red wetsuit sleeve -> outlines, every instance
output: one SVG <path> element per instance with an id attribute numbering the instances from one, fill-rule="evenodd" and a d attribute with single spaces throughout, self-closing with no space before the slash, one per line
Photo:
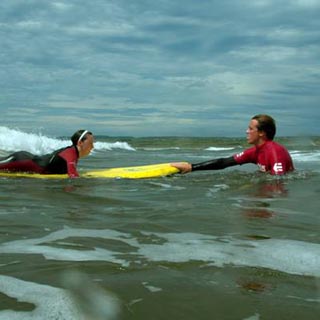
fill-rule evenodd
<path id="1" fill-rule="evenodd" d="M 235 161 L 237 162 L 237 164 L 253 163 L 257 163 L 257 152 L 256 147 L 251 147 L 233 156 Z"/>
<path id="2" fill-rule="evenodd" d="M 79 156 L 78 155 L 76 148 L 72 147 L 70 148 L 68 148 L 59 153 L 58 156 L 64 159 L 66 163 L 67 167 L 67 173 L 71 179 L 72 178 L 79 177 L 79 175 L 76 168 Z"/>

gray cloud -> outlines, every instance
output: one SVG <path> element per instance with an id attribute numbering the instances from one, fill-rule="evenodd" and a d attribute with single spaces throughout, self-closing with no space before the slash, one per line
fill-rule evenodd
<path id="1" fill-rule="evenodd" d="M 314 119 L 320 116 L 318 110 L 320 69 L 318 61 L 320 54 L 319 18 L 320 6 L 317 0 L 255 1 L 174 1 L 124 1 L 108 2 L 96 0 L 90 1 L 41 1 L 5 0 L 0 3 L 0 83 L 2 90 L 0 105 L 3 117 L 0 126 L 12 126 L 27 130 L 37 127 L 44 127 L 53 134 L 67 134 L 79 126 L 87 128 L 89 123 L 93 131 L 103 134 L 144 135 L 155 135 L 154 125 L 167 128 L 162 134 L 191 135 L 241 135 L 251 115 L 262 112 L 272 114 L 284 128 L 278 131 L 285 135 L 297 134 L 297 127 L 306 126 L 301 132 L 308 134 L 319 134 Z"/>

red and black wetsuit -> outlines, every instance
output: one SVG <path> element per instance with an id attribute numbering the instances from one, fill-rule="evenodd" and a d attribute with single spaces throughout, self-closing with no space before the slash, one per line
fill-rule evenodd
<path id="1" fill-rule="evenodd" d="M 199 163 L 195 164 L 192 164 L 192 171 L 203 170 L 217 170 L 236 165 L 241 165 L 247 163 L 253 163 L 259 166 L 260 171 L 269 173 L 273 175 L 282 175 L 294 170 L 293 162 L 289 153 L 286 148 L 279 144 L 273 141 L 269 140 L 263 144 L 259 146 L 254 146 L 243 151 L 244 152 L 239 153 L 227 158 L 221 158 Z"/>
<path id="2" fill-rule="evenodd" d="M 63 148 L 42 156 L 37 156 L 25 151 L 16 152 L 4 158 L 0 158 L 0 171 L 19 172 L 30 172 L 44 174 L 68 174 L 71 178 L 80 176 L 79 175 L 76 168 L 79 157 L 78 149 L 74 146 Z"/>

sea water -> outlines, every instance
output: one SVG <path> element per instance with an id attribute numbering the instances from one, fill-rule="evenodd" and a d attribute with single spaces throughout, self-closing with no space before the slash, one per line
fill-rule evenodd
<path id="1" fill-rule="evenodd" d="M 273 177 L 259 173 L 254 165 L 238 166 L 219 171 L 206 171 L 153 179 L 130 180 L 124 179 L 84 179 L 48 180 L 0 178 L 0 319 L 12 320 L 41 319 L 181 319 L 185 320 L 204 319 L 320 319 L 320 237 L 319 233 L 320 159 L 320 137 L 291 137 L 276 140 L 288 147 L 297 170 L 284 177 Z M 199 162 L 236 153 L 248 147 L 244 138 L 177 138 L 169 137 L 147 138 L 120 138 L 97 136 L 94 150 L 91 155 L 79 161 L 78 171 L 95 169 L 180 161 Z M 68 137 L 49 137 L 0 127 L 0 156 L 21 149 L 39 154 L 46 153 L 69 144 Z"/>

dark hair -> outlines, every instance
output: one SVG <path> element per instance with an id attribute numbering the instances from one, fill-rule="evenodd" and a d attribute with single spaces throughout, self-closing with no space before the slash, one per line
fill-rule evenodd
<path id="1" fill-rule="evenodd" d="M 257 120 L 258 124 L 257 129 L 266 133 L 266 135 L 269 140 L 273 140 L 274 137 L 276 133 L 276 125 L 275 121 L 271 116 L 264 114 L 255 115 L 255 116 L 251 118 Z"/>
<path id="2" fill-rule="evenodd" d="M 82 142 L 83 141 L 86 140 L 87 136 L 87 134 L 88 134 L 92 135 L 92 132 L 85 130 L 82 129 L 77 131 L 72 135 L 71 140 L 73 145 L 75 146 L 78 144 L 80 137 Z M 84 132 L 86 132 L 84 136 L 81 139 L 81 135 L 82 136 Z"/>

